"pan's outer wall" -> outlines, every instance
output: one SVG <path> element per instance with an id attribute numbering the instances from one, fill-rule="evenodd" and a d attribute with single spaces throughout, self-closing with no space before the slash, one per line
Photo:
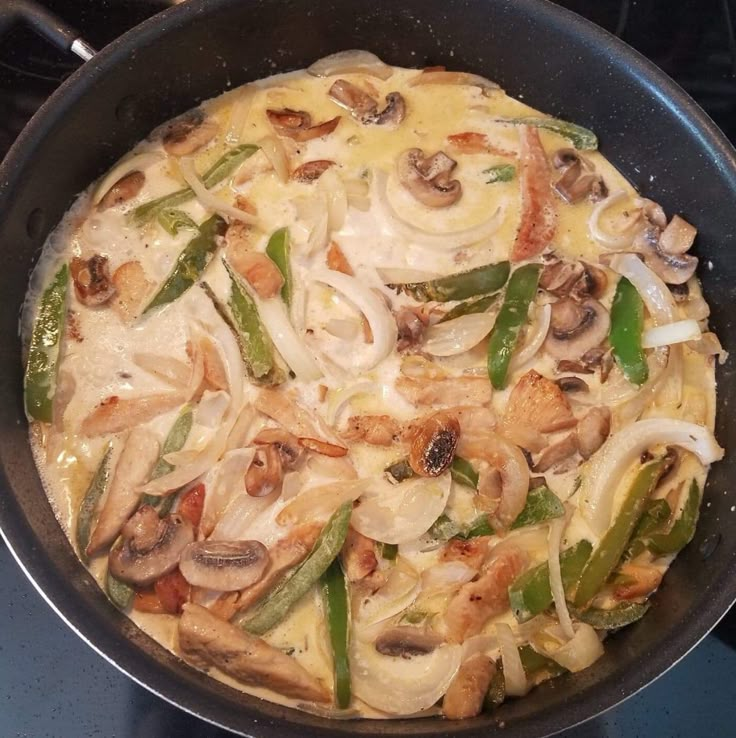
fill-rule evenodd
<path id="1" fill-rule="evenodd" d="M 280 71 L 303 67 L 322 55 L 345 48 L 370 48 L 390 63 L 411 66 L 441 64 L 486 75 L 529 104 L 593 128 L 599 134 L 604 152 L 642 191 L 657 198 L 669 213 L 678 211 L 699 227 L 700 274 L 713 311 L 712 322 L 728 350 L 736 350 L 732 320 L 736 263 L 730 252 L 736 230 L 736 166 L 733 150 L 697 106 L 654 67 L 612 37 L 559 7 L 534 0 L 450 0 L 354 1 L 322 0 L 194 0 L 156 17 L 115 42 L 61 87 L 23 133 L 0 172 L 0 276 L 4 306 L 0 319 L 0 456 L 4 470 L 0 520 L 5 536 L 31 576 L 65 618 L 95 646 L 136 679 L 195 714 L 253 736 L 441 735 L 451 728 L 441 720 L 342 723 L 326 721 L 243 696 L 191 670 L 137 630 L 111 606 L 76 559 L 49 508 L 29 451 L 21 394 L 21 363 L 17 324 L 28 276 L 46 236 L 78 193 L 157 124 L 226 88 Z M 669 573 L 648 617 L 610 640 L 605 658 L 580 675 L 556 680 L 523 699 L 505 704 L 496 714 L 452 725 L 458 735 L 480 735 L 502 720 L 505 736 L 539 736 L 559 731 L 612 706 L 653 679 L 686 652 L 717 622 L 736 596 L 736 538 L 732 532 L 734 463 L 729 457 L 712 471 L 698 534 Z M 732 360 L 720 372 L 718 438 L 729 450 L 734 444 L 736 422 L 730 409 L 735 389 Z M 704 564 L 701 552 L 719 537 L 720 543 Z"/>

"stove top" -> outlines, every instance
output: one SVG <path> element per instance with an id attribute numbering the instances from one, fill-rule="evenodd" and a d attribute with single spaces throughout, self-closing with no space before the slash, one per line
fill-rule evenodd
<path id="1" fill-rule="evenodd" d="M 100 735 L 124 738 L 223 738 L 228 734 L 182 712 L 138 686 L 97 655 L 57 618 L 23 575 L 0 540 L 0 686 L 0 736 L 73 737 Z M 564 0 L 559 2 L 620 36 L 657 64 L 695 98 L 732 141 L 736 143 L 736 0 Z M 736 722 L 736 609 L 688 656 L 647 689 L 605 715 L 565 733 L 565 738 L 716 736 L 733 735 Z M 59 52 L 27 28 L 17 26 L 0 40 L 0 159 L 35 110 L 81 62 L 73 56 Z M 178 0 L 44 0 L 45 6 L 79 29 L 92 46 L 99 49 L 129 28 Z"/>

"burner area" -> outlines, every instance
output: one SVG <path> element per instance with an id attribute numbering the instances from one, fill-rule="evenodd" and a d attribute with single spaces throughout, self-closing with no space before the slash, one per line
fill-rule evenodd
<path id="1" fill-rule="evenodd" d="M 76 737 L 96 734 L 126 738 L 226 738 L 227 734 L 171 706 L 135 684 L 89 648 L 50 609 L 27 580 L 0 539 L 0 736 L 18 735 Z M 736 142 L 736 0 L 556 0 L 560 4 L 584 16 L 626 41 L 670 75 L 703 107 L 732 142 Z M 732 735 L 736 734 L 736 607 L 692 653 L 653 685 L 605 715 L 564 733 L 564 738 L 615 738 Z M 0 161 L 37 108 L 82 62 L 77 57 L 59 51 L 29 28 L 17 25 L 0 38 Z M 40 0 L 45 6 L 76 28 L 94 48 L 101 48 L 131 27 L 180 0 Z"/>

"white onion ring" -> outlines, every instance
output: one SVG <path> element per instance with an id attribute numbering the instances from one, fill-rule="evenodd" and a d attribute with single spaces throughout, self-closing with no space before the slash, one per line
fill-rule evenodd
<path id="1" fill-rule="evenodd" d="M 364 74 L 386 80 L 393 75 L 393 68 L 385 63 L 378 57 L 372 53 L 364 50 L 347 50 L 328 55 L 318 60 L 309 66 L 306 71 L 310 74 L 317 77 L 326 77 L 353 73 Z"/>
<path id="2" fill-rule="evenodd" d="M 609 195 L 608 197 L 596 204 L 589 218 L 589 230 L 593 239 L 608 249 L 623 249 L 631 246 L 635 234 L 632 227 L 633 223 L 621 233 L 617 235 L 604 231 L 600 223 L 603 212 L 613 205 L 628 197 L 627 193 L 623 190 L 617 190 Z"/>

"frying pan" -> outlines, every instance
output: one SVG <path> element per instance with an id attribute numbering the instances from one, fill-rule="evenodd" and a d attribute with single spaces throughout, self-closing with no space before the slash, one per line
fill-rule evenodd
<path id="1" fill-rule="evenodd" d="M 592 128 L 599 135 L 603 151 L 642 193 L 654 196 L 669 213 L 680 212 L 699 228 L 697 247 L 704 290 L 712 308 L 711 323 L 728 351 L 736 351 L 736 327 L 733 322 L 736 293 L 736 260 L 731 253 L 736 232 L 736 153 L 710 120 L 682 90 L 632 49 L 574 14 L 541 0 L 194 0 L 161 13 L 113 42 L 68 79 L 36 114 L 0 167 L 0 291 L 5 307 L 0 313 L 0 462 L 0 528 L 21 567 L 58 614 L 97 651 L 145 687 L 203 719 L 257 738 L 397 735 L 401 736 L 484 735 L 501 723 L 508 738 L 549 735 L 590 718 L 636 692 L 684 656 L 715 625 L 736 598 L 736 537 L 732 523 L 736 461 L 728 456 L 711 471 L 696 539 L 678 556 L 647 617 L 608 640 L 605 657 L 585 672 L 547 682 L 524 699 L 509 701 L 494 713 L 454 724 L 436 719 L 337 722 L 298 712 L 244 695 L 196 672 L 145 635 L 111 605 L 73 553 L 48 504 L 30 452 L 22 400 L 22 374 L 18 319 L 28 276 L 47 235 L 80 191 L 158 124 L 235 85 L 275 73 L 303 67 L 327 53 L 349 48 L 369 48 L 389 63 L 417 67 L 440 64 L 485 75 L 534 107 Z M 719 369 L 718 440 L 730 450 L 736 442 L 736 417 L 729 411 L 736 394 L 733 360 Z"/>

